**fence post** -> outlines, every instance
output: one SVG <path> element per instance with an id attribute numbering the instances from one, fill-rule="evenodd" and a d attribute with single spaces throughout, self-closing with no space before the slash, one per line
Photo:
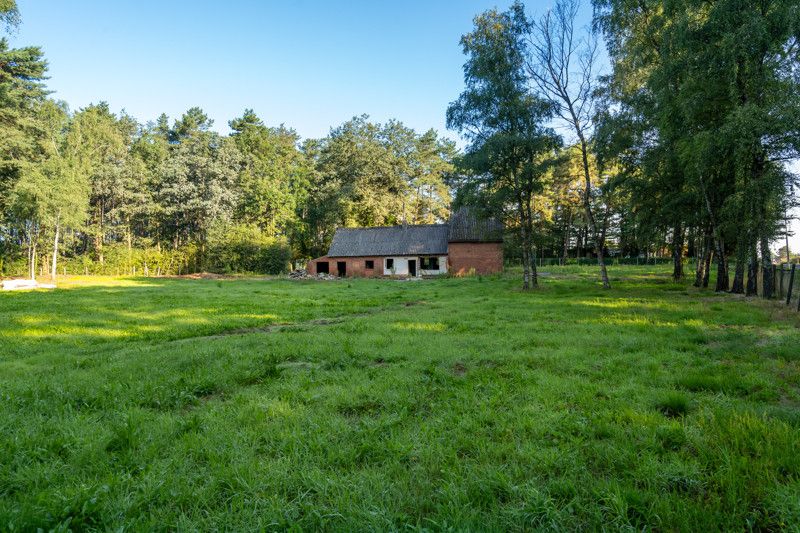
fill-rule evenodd
<path id="1" fill-rule="evenodd" d="M 775 297 L 776 288 L 777 266 L 778 265 L 772 264 L 771 267 L 772 272 L 771 291 L 769 297 L 770 299 Z"/>
<path id="2" fill-rule="evenodd" d="M 796 264 L 792 263 L 791 268 L 788 286 L 788 290 L 786 300 L 786 305 L 789 306 L 792 294 L 794 280 L 795 276 Z"/>

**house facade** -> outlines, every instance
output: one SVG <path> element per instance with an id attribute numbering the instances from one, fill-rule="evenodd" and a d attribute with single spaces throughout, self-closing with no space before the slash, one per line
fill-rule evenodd
<path id="1" fill-rule="evenodd" d="M 442 275 L 449 272 L 458 275 L 473 273 L 485 274 L 503 271 L 502 225 L 493 219 L 478 219 L 469 210 L 463 209 L 456 212 L 446 224 L 408 225 L 365 228 L 337 228 L 328 255 L 311 260 L 307 265 L 308 272 L 312 274 L 326 273 L 343 277 L 377 277 L 390 276 L 413 277 Z"/>

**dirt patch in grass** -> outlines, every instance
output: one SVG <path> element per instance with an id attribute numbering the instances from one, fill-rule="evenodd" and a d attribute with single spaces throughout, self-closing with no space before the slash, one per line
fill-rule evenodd
<path id="1" fill-rule="evenodd" d="M 210 280 L 231 279 L 235 279 L 235 277 L 212 273 L 204 272 L 202 273 L 197 273 L 181 275 L 163 276 L 164 278 L 169 279 L 176 279 L 199 280 Z"/>
<path id="2" fill-rule="evenodd" d="M 223 331 L 210 335 L 203 335 L 178 339 L 172 342 L 181 342 L 201 340 L 209 340 L 236 335 L 244 335 L 256 333 L 272 333 L 284 330 L 304 328 L 310 326 L 324 326 L 340 324 L 352 319 L 367 317 L 379 313 L 383 313 L 396 310 L 397 306 L 391 307 L 376 308 L 363 312 L 326 318 L 321 318 L 300 322 L 290 323 L 286 322 L 246 328 L 240 328 Z M 406 307 L 420 305 L 427 303 L 423 301 L 404 302 L 401 307 Z"/>

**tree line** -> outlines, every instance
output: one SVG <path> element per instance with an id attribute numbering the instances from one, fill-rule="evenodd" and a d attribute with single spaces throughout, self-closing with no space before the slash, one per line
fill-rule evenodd
<path id="1" fill-rule="evenodd" d="M 432 130 L 421 134 L 395 120 L 380 125 L 361 115 L 331 130 L 327 138 L 301 140 L 295 131 L 284 126 L 268 127 L 251 109 L 229 122 L 230 135 L 219 135 L 202 109 L 194 106 L 172 121 L 165 114 L 144 125 L 125 113 L 114 114 L 104 102 L 71 112 L 65 103 L 51 99 L 45 84 L 46 62 L 39 47 L 12 49 L 6 39 L 0 40 L 0 272 L 33 277 L 46 271 L 55 277 L 58 272 L 124 274 L 176 274 L 200 271 L 275 273 L 285 271 L 291 261 L 325 254 L 336 226 L 434 222 L 447 217 L 451 192 L 444 179 L 452 169 L 455 145 Z M 7 0 L 0 7 L 4 24 L 13 25 L 19 22 L 16 6 Z"/>
<path id="2" fill-rule="evenodd" d="M 716 290 L 756 294 L 757 265 L 762 265 L 765 292 L 770 293 L 772 256 L 769 245 L 788 231 L 788 214 L 795 205 L 797 178 L 786 166 L 797 159 L 800 142 L 799 64 L 800 11 L 795 1 L 681 0 L 593 0 L 594 22 L 588 29 L 579 26 L 580 6 L 576 0 L 560 0 L 540 18 L 529 18 L 521 1 L 504 11 L 491 10 L 476 17 L 474 30 L 462 38 L 466 89 L 448 110 L 448 125 L 464 133 L 471 142 L 461 163 L 469 172 L 460 200 L 490 206 L 518 225 L 526 285 L 536 285 L 535 252 L 554 249 L 560 235 L 566 252 L 570 226 L 575 217 L 581 218 L 605 287 L 610 287 L 604 256 L 610 247 L 623 256 L 667 249 L 673 256 L 673 278 L 683 278 L 686 255 L 696 257 L 695 286 L 708 286 L 712 265 L 716 264 Z M 612 71 L 598 73 L 599 39 L 605 40 Z"/>
<path id="3" fill-rule="evenodd" d="M 468 204 L 506 222 L 506 257 L 523 265 L 523 287 L 537 286 L 536 257 L 597 261 L 599 281 L 609 288 L 608 257 L 672 257 L 674 279 L 684 278 L 685 258 L 695 258 L 694 284 L 707 287 L 715 270 L 716 289 L 753 294 L 760 264 L 764 283 L 770 285 L 771 244 L 785 236 L 798 182 L 786 165 L 797 159 L 800 136 L 799 10 L 793 0 L 674 0 L 594 0 L 591 24 L 582 26 L 579 0 L 558 0 L 543 16 L 531 17 L 519 0 L 506 10 L 490 10 L 476 16 L 473 29 L 462 37 L 465 89 L 446 109 L 447 126 L 468 142 L 463 150 L 433 130 L 420 134 L 394 120 L 378 125 L 362 115 L 331 129 L 324 139 L 302 139 L 288 126 L 268 127 L 251 109 L 229 122 L 230 135 L 219 135 L 204 112 L 195 106 L 172 120 L 164 115 L 144 124 L 101 103 L 74 111 L 50 97 L 45 84 L 46 63 L 39 47 L 13 49 L 0 39 L 0 273 L 11 274 L 68 271 L 97 273 L 280 272 L 290 265 L 325 253 L 336 227 L 446 221 L 450 208 Z M 20 22 L 14 1 L 0 0 L 0 22 L 10 28 Z M 600 60 L 605 49 L 611 69 Z"/>

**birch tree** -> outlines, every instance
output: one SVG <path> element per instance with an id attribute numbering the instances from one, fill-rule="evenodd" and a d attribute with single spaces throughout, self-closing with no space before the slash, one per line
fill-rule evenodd
<path id="1" fill-rule="evenodd" d="M 559 122 L 568 129 L 577 140 L 581 156 L 581 169 L 583 177 L 583 206 L 586 222 L 592 237 L 604 288 L 611 288 L 604 257 L 605 233 L 602 229 L 606 224 L 596 212 L 592 202 L 596 187 L 591 174 L 600 175 L 590 168 L 590 147 L 596 103 L 596 85 L 598 49 L 596 40 L 591 33 L 580 34 L 576 21 L 580 3 L 576 0 L 558 0 L 554 8 L 548 11 L 538 20 L 528 25 L 527 35 L 530 53 L 526 58 L 526 69 L 535 87 L 550 103 Z"/>
<path id="2" fill-rule="evenodd" d="M 496 203 L 506 206 L 520 234 L 523 268 L 523 290 L 538 286 L 533 243 L 534 215 L 534 198 L 542 189 L 544 176 L 556 161 L 554 156 L 561 140 L 545 123 L 552 115 L 553 106 L 530 91 L 525 73 L 526 44 L 524 38 L 528 25 L 522 4 L 516 3 L 506 12 L 488 11 L 476 17 L 474 31 L 462 37 L 461 44 L 467 59 L 464 68 L 466 90 L 447 109 L 447 126 L 459 131 L 471 142 L 461 163 L 486 194 L 495 196 Z"/>

